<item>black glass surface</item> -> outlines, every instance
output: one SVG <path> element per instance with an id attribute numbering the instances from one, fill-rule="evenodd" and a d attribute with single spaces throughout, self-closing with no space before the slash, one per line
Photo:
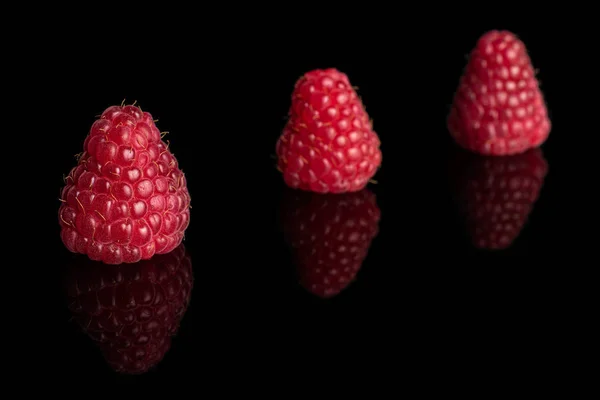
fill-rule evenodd
<path id="1" fill-rule="evenodd" d="M 452 371 L 460 365 L 478 365 L 492 360 L 521 359 L 524 350 L 539 360 L 551 358 L 547 351 L 561 327 L 574 322 L 589 294 L 574 277 L 576 270 L 591 264 L 596 214 L 592 191 L 596 167 L 592 144 L 586 147 L 585 138 L 597 135 L 590 104 L 578 102 L 581 79 L 563 53 L 555 52 L 559 32 L 515 24 L 507 27 L 480 23 L 418 35 L 388 28 L 380 33 L 356 31 L 356 41 L 335 43 L 281 38 L 283 49 L 271 35 L 257 33 L 223 48 L 212 43 L 195 47 L 157 36 L 155 41 L 125 42 L 115 49 L 103 45 L 100 35 L 84 46 L 69 36 L 57 46 L 57 66 L 43 76 L 41 87 L 49 104 L 44 145 L 44 203 L 38 207 L 40 226 L 44 233 L 43 261 L 35 266 L 35 305 L 28 313 L 38 328 L 21 332 L 39 347 L 36 369 L 42 375 L 96 385 L 125 384 L 151 386 L 163 382 L 222 387 L 278 381 L 312 384 L 315 380 L 350 382 L 375 372 L 398 377 L 394 368 L 408 363 L 411 377 L 436 368 Z M 59 237 L 58 210 L 63 177 L 72 169 L 96 114 L 124 100 L 152 113 L 160 130 L 169 132 L 170 147 L 186 176 L 192 204 L 191 222 L 182 245 L 172 254 L 133 265 L 103 266 L 67 251 Z M 346 73 L 362 98 L 382 142 L 383 163 L 373 181 L 360 194 L 322 195 L 287 189 L 276 167 L 275 144 L 285 123 L 295 80 L 310 69 L 332 67 Z M 514 31 L 526 44 L 540 81 L 553 126 L 547 141 L 538 150 L 514 157 L 479 157 L 458 148 L 447 131 L 446 118 L 468 54 L 484 31 L 505 28 Z M 162 339 L 151 350 L 149 370 L 123 366 L 123 352 L 107 356 L 95 340 L 111 333 L 82 330 L 80 326 L 110 326 L 111 314 L 86 318 L 82 287 L 151 271 L 171 271 L 164 286 L 176 285 Z M 337 250 L 352 233 L 345 224 L 360 223 L 360 245 L 344 278 L 315 271 L 313 252 L 324 253 L 320 237 L 310 239 L 330 223 L 341 233 Z M 492 179 L 506 182 L 487 210 L 474 186 L 484 187 Z M 518 210 L 507 211 L 504 201 L 521 196 Z M 509 191 L 514 181 L 529 188 L 524 192 Z M 514 222 L 510 226 L 497 223 L 504 216 Z"/>

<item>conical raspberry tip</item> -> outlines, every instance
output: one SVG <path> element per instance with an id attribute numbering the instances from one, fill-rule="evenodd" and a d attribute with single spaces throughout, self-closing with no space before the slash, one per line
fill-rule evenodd
<path id="1" fill-rule="evenodd" d="M 480 36 L 477 42 L 477 48 L 481 45 L 486 45 L 495 40 L 499 39 L 511 41 L 521 41 L 518 35 L 512 31 L 499 29 L 493 29 L 485 32 Z"/>
<path id="2" fill-rule="evenodd" d="M 356 86 L 352 86 L 347 75 L 339 70 L 335 68 L 327 68 L 323 69 L 314 69 L 307 72 L 300 76 L 296 81 L 294 85 L 294 92 L 292 96 L 293 100 L 297 95 L 296 91 L 303 83 L 307 81 L 311 81 L 320 80 L 320 84 L 324 87 L 333 87 L 336 81 L 340 81 L 352 88 L 352 89 L 356 90 L 359 88 Z"/>
<path id="3" fill-rule="evenodd" d="M 120 106 L 120 107 L 124 107 L 126 104 L 126 98 L 124 98 L 121 103 Z M 135 101 L 130 105 L 135 106 L 137 104 L 137 100 L 133 100 Z M 141 110 L 141 107 L 140 108 Z"/>

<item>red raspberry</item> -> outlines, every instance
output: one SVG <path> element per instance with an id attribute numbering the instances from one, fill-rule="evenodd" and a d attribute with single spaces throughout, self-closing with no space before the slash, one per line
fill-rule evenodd
<path id="1" fill-rule="evenodd" d="M 542 187 L 548 167 L 541 150 L 537 148 L 520 154 L 503 157 L 495 157 L 461 153 L 457 165 L 456 183 L 457 199 L 464 209 L 467 222 L 467 227 L 474 245 L 482 249 L 503 249 L 509 247 L 519 235 L 525 224 Z"/>
<path id="2" fill-rule="evenodd" d="M 143 373 L 160 362 L 170 347 L 172 338 L 177 332 L 181 320 L 190 301 L 193 279 L 190 256 L 186 254 L 185 246 L 181 245 L 169 254 L 156 256 L 149 260 L 145 260 L 135 264 L 107 265 L 84 258 L 79 258 L 69 269 L 66 277 L 70 309 L 75 320 L 86 334 L 98 344 L 106 360 L 112 368 L 118 372 L 133 374 Z"/>
<path id="3" fill-rule="evenodd" d="M 277 143 L 276 150 L 279 168 L 287 185 L 292 188 L 322 193 L 330 192 L 335 193 L 358 191 L 364 188 L 380 166 L 382 157 L 378 135 L 372 130 L 372 124 L 360 99 L 345 74 L 333 69 L 309 71 L 296 82 L 289 114 L 289 119 Z"/>
<path id="4" fill-rule="evenodd" d="M 354 280 L 366 256 L 372 241 L 378 233 L 378 225 L 380 218 L 380 211 L 376 202 L 376 196 L 366 188 L 362 191 L 337 195 L 329 194 L 325 195 L 302 192 L 289 193 L 283 204 L 283 228 L 287 239 L 293 250 L 301 285 L 313 294 L 325 298 L 331 297 L 338 294 Z"/>
<path id="5" fill-rule="evenodd" d="M 84 149 L 77 166 L 73 168 L 65 180 L 66 184 L 62 192 L 62 204 L 59 210 L 59 219 L 62 241 L 71 252 L 86 254 L 92 259 L 110 264 L 131 263 L 150 258 L 155 254 L 168 253 L 180 244 L 190 221 L 190 199 L 184 174 L 178 167 L 178 163 L 161 136 L 150 114 L 133 105 L 109 107 L 93 125 L 84 143 Z"/>
<path id="6" fill-rule="evenodd" d="M 547 138 L 551 127 L 543 97 L 524 43 L 511 33 L 506 31 L 490 31 L 481 37 L 472 53 L 459 85 L 448 120 L 448 128 L 455 141 L 461 146 L 473 152 L 485 155 L 505 155 L 521 153 L 531 148 L 539 147 Z"/>

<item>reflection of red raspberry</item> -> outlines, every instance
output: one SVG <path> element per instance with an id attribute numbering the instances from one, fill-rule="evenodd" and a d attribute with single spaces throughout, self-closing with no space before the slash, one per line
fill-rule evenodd
<path id="1" fill-rule="evenodd" d="M 353 281 L 364 260 L 373 239 L 377 235 L 380 212 L 373 193 L 367 190 L 343 194 L 327 195 L 298 192 L 289 193 L 283 205 L 283 228 L 293 249 L 301 285 L 317 296 L 325 298 L 331 297 L 339 293 Z"/>
<path id="2" fill-rule="evenodd" d="M 62 192 L 62 204 L 59 211 L 62 241 L 71 252 L 87 254 L 91 259 L 113 264 L 137 262 L 141 259 L 148 259 L 154 255 L 167 253 L 180 244 L 190 220 L 190 199 L 184 174 L 178 167 L 178 163 L 161 136 L 150 114 L 135 106 L 110 106 L 93 125 L 84 143 L 84 150 L 77 165 L 65 179 L 66 184 Z"/>
<path id="3" fill-rule="evenodd" d="M 530 58 L 523 42 L 508 31 L 490 31 L 481 37 L 472 53 L 459 85 L 448 120 L 449 131 L 456 142 L 461 146 L 471 151 L 485 155 L 504 155 L 521 153 L 531 148 L 538 147 L 547 139 L 551 126 L 542 94 L 540 90 Z"/>
<path id="4" fill-rule="evenodd" d="M 472 242 L 476 247 L 484 249 L 503 249 L 510 246 L 520 233 L 539 195 L 548 167 L 540 149 L 533 149 L 527 152 L 511 156 L 495 157 L 461 153 L 457 163 L 456 178 L 457 198 L 466 212 L 467 223 Z"/>
<path id="5" fill-rule="evenodd" d="M 87 334 L 99 344 L 108 363 L 118 372 L 135 374 L 144 372 L 161 361 L 170 346 L 171 336 L 175 335 L 189 302 L 193 283 L 191 261 L 185 250 L 185 246 L 181 245 L 169 254 L 156 256 L 149 260 L 145 260 L 135 264 L 107 265 L 87 259 L 78 258 L 78 262 L 70 268 L 67 277 L 67 284 L 71 310 L 76 320 Z"/>
<path id="6" fill-rule="evenodd" d="M 372 129 L 372 124 L 366 111 L 346 75 L 334 69 L 309 71 L 297 81 L 292 97 L 289 120 L 277 143 L 278 166 L 287 185 L 293 188 L 322 193 L 331 192 L 336 193 L 356 191 L 363 189 L 376 172 L 381 163 L 380 142 L 378 136 Z"/>

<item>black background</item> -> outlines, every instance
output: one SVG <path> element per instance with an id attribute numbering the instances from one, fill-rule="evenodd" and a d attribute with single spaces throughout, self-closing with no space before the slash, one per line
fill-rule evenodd
<path id="1" fill-rule="evenodd" d="M 509 365 L 519 370 L 529 358 L 547 366 L 569 352 L 557 349 L 566 335 L 588 323 L 582 311 L 593 296 L 584 277 L 595 262 L 593 251 L 597 227 L 594 192 L 596 166 L 593 149 L 597 142 L 596 105 L 588 100 L 597 82 L 589 70 L 589 32 L 559 29 L 549 19 L 490 19 L 489 14 L 435 22 L 426 14 L 356 14 L 353 19 L 315 8 L 310 18 L 273 21 L 262 11 L 260 20 L 205 12 L 180 21 L 156 8 L 133 24 L 131 16 L 118 21 L 116 9 L 89 14 L 71 24 L 56 23 L 40 37 L 26 70 L 36 101 L 47 106 L 35 114 L 40 123 L 39 166 L 43 167 L 36 188 L 36 248 L 44 261 L 25 263 L 35 268 L 26 323 L 19 335 L 36 344 L 35 371 L 58 382 L 118 383 L 149 387 L 168 381 L 189 387 L 272 386 L 274 382 L 292 382 L 290 388 L 319 381 L 344 387 L 377 371 L 381 380 L 411 377 L 425 380 L 433 370 L 474 374 L 480 365 Z M 191 303 L 169 353 L 153 371 L 138 377 L 120 376 L 111 371 L 88 339 L 70 323 L 60 284 L 63 268 L 70 256 L 60 241 L 57 213 L 63 174 L 68 173 L 97 114 L 123 100 L 136 103 L 157 118 L 159 130 L 169 131 L 170 147 L 186 174 L 193 207 L 185 244 L 192 257 L 195 281 Z M 382 142 L 383 165 L 371 186 L 382 214 L 380 230 L 354 283 L 333 299 L 321 300 L 302 289 L 296 281 L 291 256 L 277 222 L 284 187 L 272 156 L 287 113 L 294 82 L 308 69 L 338 67 L 357 86 Z M 542 85 L 553 126 L 543 151 L 550 168 L 540 196 L 523 231 L 511 248 L 498 253 L 473 249 L 452 200 L 450 160 L 456 150 L 446 130 L 445 119 L 466 58 L 480 35 L 491 29 L 512 29 L 526 44 Z"/>

